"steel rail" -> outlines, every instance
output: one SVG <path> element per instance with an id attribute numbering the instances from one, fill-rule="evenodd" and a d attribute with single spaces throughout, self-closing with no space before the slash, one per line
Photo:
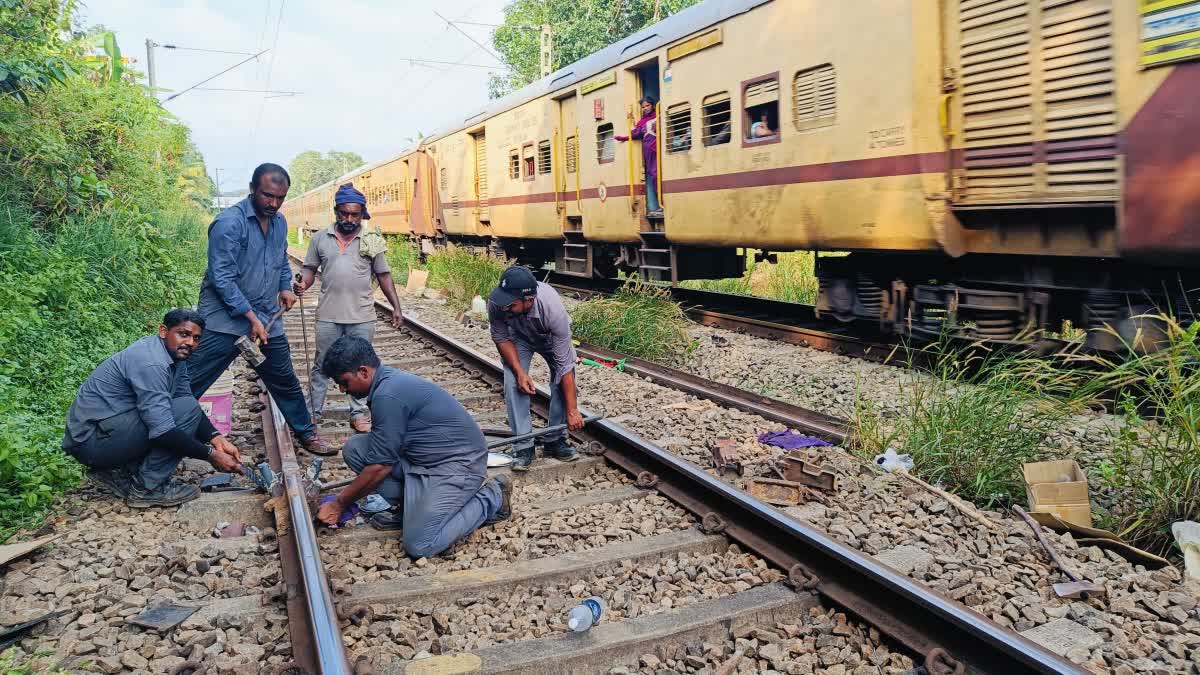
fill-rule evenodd
<path id="1" fill-rule="evenodd" d="M 581 343 L 576 346 L 577 353 L 588 358 L 623 362 L 624 372 L 635 374 L 657 384 L 720 403 L 809 433 L 835 444 L 844 443 L 847 437 L 847 421 L 832 416 L 704 378 L 659 364 L 586 343 Z"/>
<path id="2" fill-rule="evenodd" d="M 575 435 L 584 441 L 599 441 L 607 459 L 638 478 L 639 485 L 651 487 L 700 517 L 705 531 L 722 532 L 786 571 L 796 586 L 812 590 L 854 614 L 924 659 L 932 673 L 1082 673 L 1086 672 L 1026 638 L 999 625 L 980 614 L 929 589 L 862 554 L 713 477 L 691 463 L 661 449 L 615 423 L 601 419 Z M 405 329 L 481 370 L 492 382 L 503 378 L 503 368 L 495 361 L 413 317 L 405 317 Z M 548 409 L 549 391 L 540 385 L 534 405 L 543 416 Z M 377 306 L 390 312 L 389 305 L 377 301 Z"/>
<path id="3" fill-rule="evenodd" d="M 276 511 L 279 548 L 285 587 L 289 634 L 294 662 L 301 672 L 324 675 L 348 675 L 352 672 L 349 666 L 337 615 L 322 561 L 305 489 L 303 469 L 298 461 L 286 422 L 274 400 L 264 391 L 260 396 L 265 407 L 261 411 L 264 441 L 269 462 L 279 478 L 272 487 L 272 495 L 277 498 L 285 496 L 288 510 L 285 517 Z"/>

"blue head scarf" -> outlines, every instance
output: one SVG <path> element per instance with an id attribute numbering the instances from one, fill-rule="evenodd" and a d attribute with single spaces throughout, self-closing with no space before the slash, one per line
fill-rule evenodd
<path id="1" fill-rule="evenodd" d="M 369 220 L 370 216 L 367 210 L 367 204 L 365 196 L 354 187 L 352 183 L 348 183 L 340 186 L 335 195 L 335 207 L 342 204 L 358 204 L 362 206 L 363 220 Z"/>

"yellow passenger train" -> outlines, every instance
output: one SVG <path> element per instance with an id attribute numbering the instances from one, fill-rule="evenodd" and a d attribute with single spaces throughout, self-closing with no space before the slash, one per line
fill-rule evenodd
<path id="1" fill-rule="evenodd" d="M 368 195 L 374 226 L 419 238 L 425 251 L 448 242 L 484 247 L 534 265 L 553 260 L 561 273 L 612 277 L 619 269 L 666 281 L 741 275 L 744 249 L 850 251 L 849 256 L 818 257 L 819 311 L 842 319 L 867 318 L 904 334 L 936 332 L 949 315 L 971 336 L 1010 341 L 1025 326 L 1054 327 L 1065 318 L 1087 327 L 1130 326 L 1134 316 L 1155 304 L 1183 308 L 1195 284 L 1200 231 L 1200 0 L 708 0 L 616 43 L 464 118 L 398 154 L 288 201 L 283 210 L 290 223 L 311 231 L 329 225 L 333 190 L 351 180 Z M 638 119 L 637 101 L 647 94 L 658 101 L 660 217 L 646 218 L 642 159 L 636 143 L 618 143 Z M 765 120 L 768 135 L 751 135 L 751 124 Z"/>

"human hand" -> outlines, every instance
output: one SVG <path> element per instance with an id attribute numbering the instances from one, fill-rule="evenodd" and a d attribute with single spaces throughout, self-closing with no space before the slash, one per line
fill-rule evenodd
<path id="1" fill-rule="evenodd" d="M 330 527 L 336 527 L 339 519 L 344 509 L 339 499 L 335 498 L 321 505 L 316 516 L 318 521 Z"/>
<path id="2" fill-rule="evenodd" d="M 240 451 L 227 438 L 222 435 L 218 435 L 212 439 L 211 443 L 214 448 L 232 456 L 239 464 L 243 462 L 240 455 Z"/>
<path id="3" fill-rule="evenodd" d="M 250 337 L 252 341 L 257 342 L 260 346 L 266 344 L 269 340 L 269 336 L 262 322 L 255 316 L 251 321 L 251 330 Z"/>
<path id="4" fill-rule="evenodd" d="M 217 470 L 225 473 L 235 472 L 240 470 L 241 464 L 235 456 L 214 446 L 214 447 L 208 458 L 209 463 Z"/>
<path id="5" fill-rule="evenodd" d="M 290 291 L 280 291 L 279 299 L 280 304 L 285 311 L 289 310 L 295 305 L 298 300 L 297 295 Z"/>
<path id="6" fill-rule="evenodd" d="M 583 428 L 584 424 L 584 421 L 578 409 L 578 408 L 567 410 L 567 415 L 566 417 L 568 429 L 572 431 L 577 431 Z"/>
<path id="7" fill-rule="evenodd" d="M 390 321 L 393 328 L 400 329 L 404 324 L 404 318 L 402 312 L 399 308 L 393 310 Z"/>
<path id="8" fill-rule="evenodd" d="M 536 385 L 530 376 L 526 373 L 521 373 L 517 375 L 517 381 L 518 389 L 524 393 L 531 396 L 536 394 Z"/>

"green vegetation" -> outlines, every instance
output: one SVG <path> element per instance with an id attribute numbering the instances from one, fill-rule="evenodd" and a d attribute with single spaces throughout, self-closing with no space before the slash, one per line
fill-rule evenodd
<path id="1" fill-rule="evenodd" d="M 489 96 L 498 98 L 540 78 L 540 27 L 545 24 L 552 25 L 553 69 L 557 69 L 591 54 L 647 26 L 695 4 L 698 0 L 516 0 L 506 6 L 504 23 L 493 34 L 491 43 L 509 70 L 504 75 L 490 75 Z"/>
<path id="2" fill-rule="evenodd" d="M 292 181 L 289 192 L 297 196 L 335 179 L 364 164 L 363 158 L 355 152 L 328 151 L 324 155 L 314 150 L 308 150 L 299 154 L 289 163 L 287 168 Z"/>
<path id="3" fill-rule="evenodd" d="M 753 251 L 747 251 L 747 270 L 741 278 L 685 281 L 681 285 L 686 287 L 719 292 L 749 295 L 805 304 L 814 304 L 817 298 L 818 284 L 814 269 L 815 254 L 807 251 L 777 254 L 777 263 L 754 262 Z"/>
<path id="4" fill-rule="evenodd" d="M 695 345 L 688 332 L 689 323 L 682 309 L 664 289 L 630 280 L 612 296 L 593 299 L 576 305 L 571 312 L 573 334 L 577 339 L 642 358 L 665 362 L 680 362 L 690 355 Z"/>
<path id="5" fill-rule="evenodd" d="M 80 383 L 100 361 L 156 327 L 166 307 L 193 304 L 204 265 L 203 226 L 210 216 L 200 209 L 212 196 L 212 185 L 185 128 L 176 122 L 134 80 L 137 74 L 105 67 L 104 56 L 86 56 L 95 39 L 70 32 L 72 3 L 55 0 L 0 0 L 0 77 L 11 84 L 11 73 L 22 73 L 0 96 L 0 317 L 0 542 L 21 527 L 35 522 L 62 492 L 78 482 L 81 468 L 59 450 L 65 413 Z M 15 33 L 30 45 L 9 52 L 5 40 Z M 38 77 L 39 67 L 51 74 Z"/>
<path id="6" fill-rule="evenodd" d="M 52 656 L 52 652 L 40 652 L 27 658 L 17 648 L 10 648 L 0 653 L 0 675 L 32 675 L 36 674 L 47 675 L 67 675 L 68 671 L 60 668 L 48 669 L 39 663 L 38 659 Z"/>
<path id="7" fill-rule="evenodd" d="M 410 269 L 421 269 L 420 257 L 416 242 L 412 240 L 406 235 L 388 235 L 388 261 L 391 268 L 394 281 L 397 286 L 406 285 Z"/>
<path id="8" fill-rule="evenodd" d="M 868 458 L 891 446 L 912 455 L 916 474 L 987 507 L 1025 502 L 1021 463 L 1069 457 L 1077 460 L 1089 478 L 1095 526 L 1113 531 L 1134 545 L 1163 555 L 1172 552 L 1171 522 L 1194 518 L 1200 510 L 1200 369 L 1200 322 L 1185 326 L 1166 314 L 1145 318 L 1164 332 L 1156 352 L 1136 355 L 1128 342 L 1125 357 L 1086 355 L 1077 351 L 1058 361 L 1030 356 L 996 354 L 950 346 L 946 339 L 922 350 L 934 362 L 927 372 L 915 374 L 895 392 L 900 412 L 885 417 L 878 406 L 859 397 L 851 417 L 855 451 Z M 1115 419 L 1101 431 L 1101 440 L 1079 455 L 1058 447 L 1052 437 L 1080 409 L 1108 407 L 1115 409 Z"/>
<path id="9" fill-rule="evenodd" d="M 426 268 L 429 273 L 427 286 L 446 290 L 451 305 L 461 308 L 469 306 L 474 296 L 478 295 L 486 299 L 491 290 L 496 286 L 502 273 L 509 264 L 502 259 L 486 255 L 477 255 L 464 248 L 457 246 L 439 250 L 428 257 Z"/>

